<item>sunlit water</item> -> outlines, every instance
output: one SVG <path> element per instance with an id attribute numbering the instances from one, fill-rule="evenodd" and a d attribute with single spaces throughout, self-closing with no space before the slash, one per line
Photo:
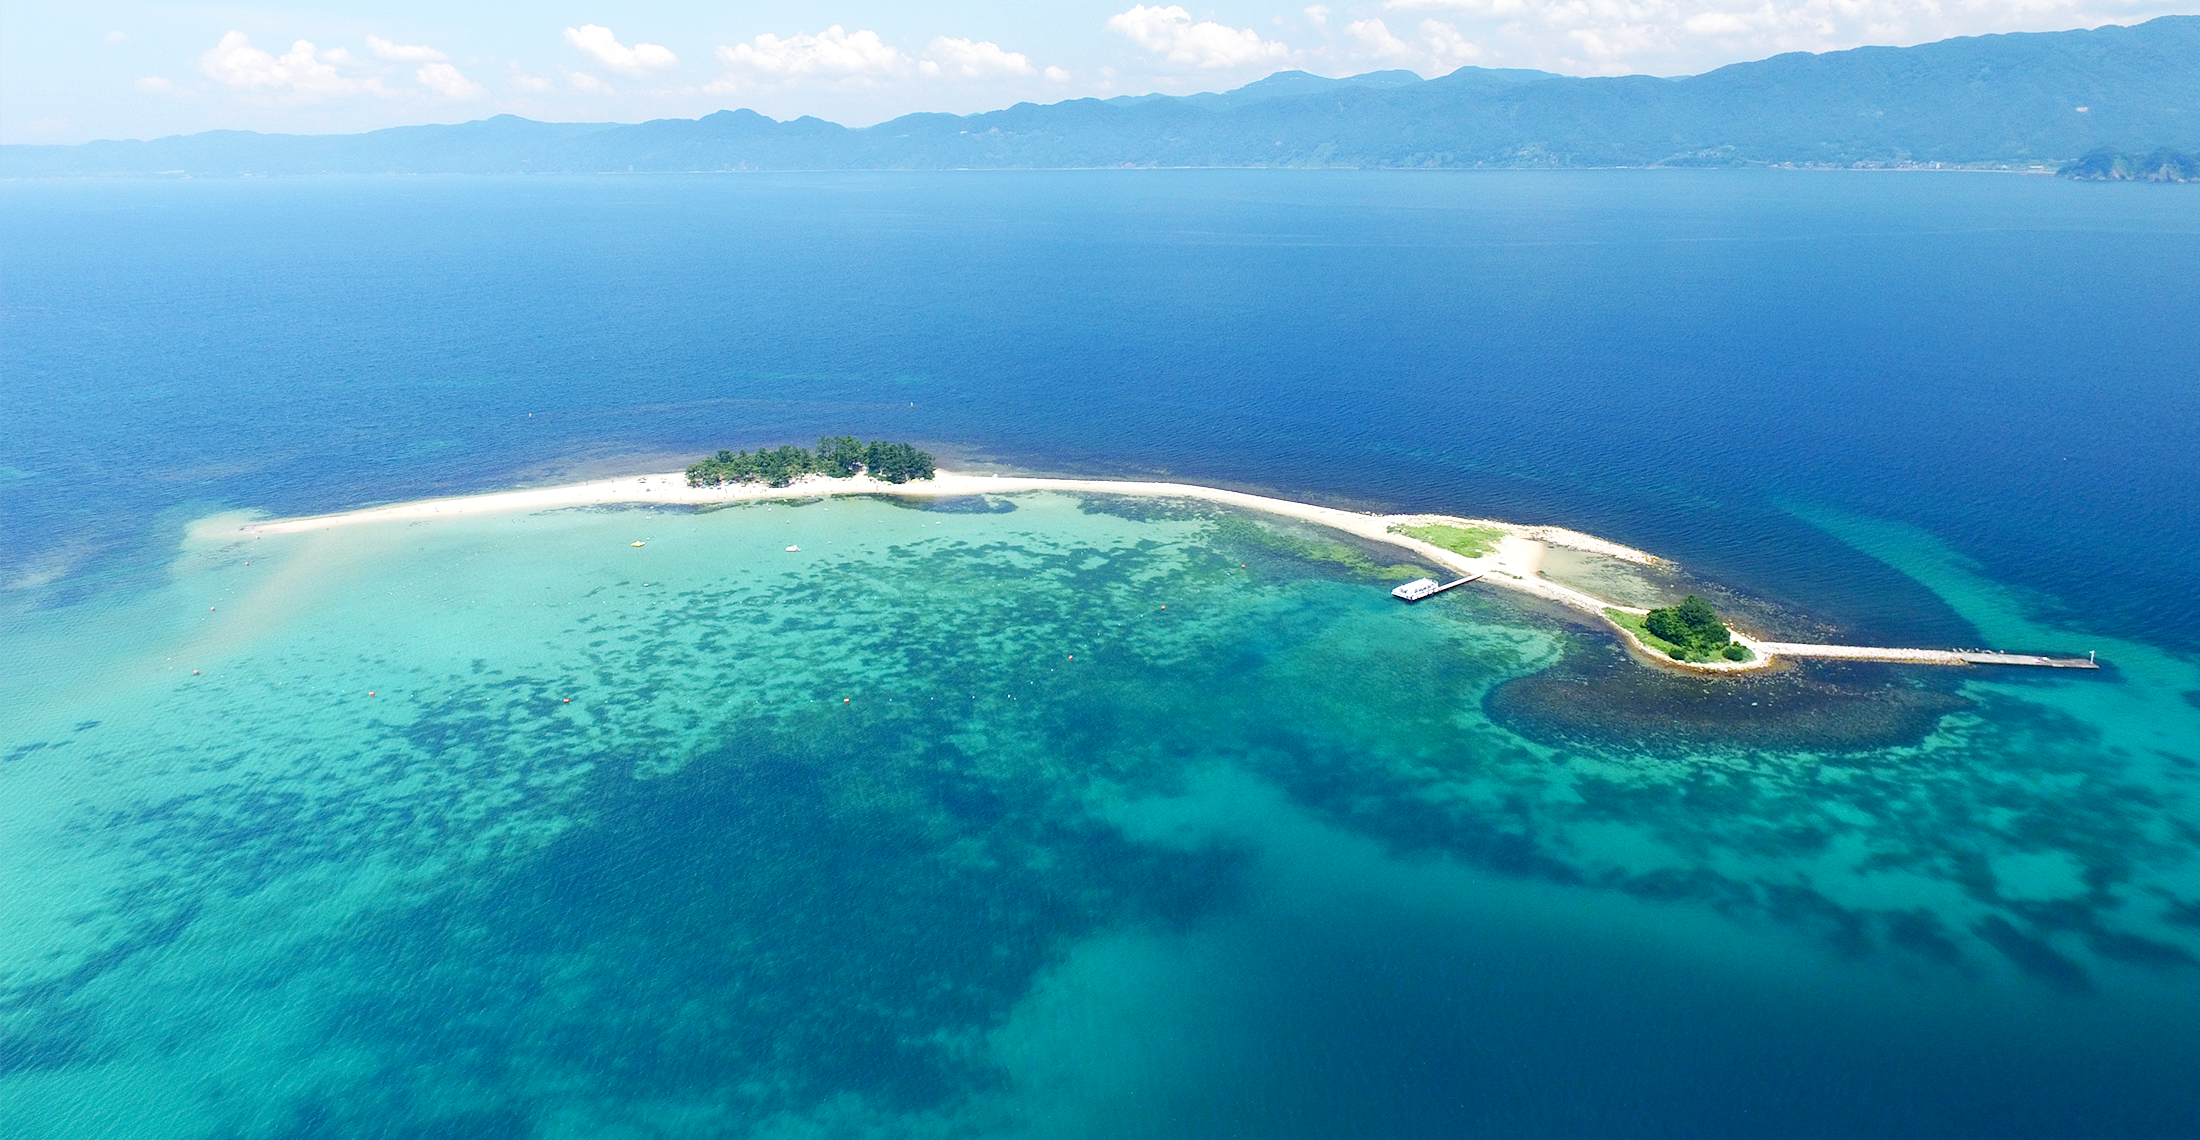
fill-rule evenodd
<path id="1" fill-rule="evenodd" d="M 2124 678 L 1976 679 L 1916 738 L 1846 753 L 1734 743 L 1698 749 L 1542 740 L 1490 715 L 1491 690 L 1585 655 L 1580 701 L 1596 702 L 1604 643 L 1548 617 L 1465 591 L 1414 608 L 1240 517 L 1030 494 L 976 513 L 862 500 L 707 511 L 569 511 L 195 544 L 161 591 L 56 617 L 7 668 L 44 698 L 7 724 L 11 1133 L 18 1135 L 590 1135 L 671 1133 L 1446 1134 L 1785 1134 L 2146 1132 L 2179 1120 L 2194 1065 L 2192 774 L 2200 728 L 2189 665 L 2138 655 Z M 1991 621 L 2022 621 L 1915 536 L 1858 536 Z M 1842 700 L 1868 705 L 1911 681 L 1847 681 Z"/>
<path id="2" fill-rule="evenodd" d="M 2200 1130 L 2200 669 L 2192 658 L 2187 466 L 2181 278 L 2132 271 L 2195 246 L 2171 198 L 2085 198 L 2041 182 L 1666 182 L 1617 180 L 987 181 L 289 183 L 272 187 L 8 187 L 7 605 L 0 675 L 0 1131 L 15 1137 L 597 1136 L 2189 1136 Z M 1768 630 L 2101 654 L 2101 673 L 1828 665 L 1717 683 L 1648 670 L 1566 615 L 1477 587 L 1405 607 L 1333 536 L 1203 506 L 1036 494 L 935 505 L 843 499 L 713 510 L 573 510 L 233 540 L 239 508 L 288 513 L 488 484 L 614 452 L 768 442 L 837 428 L 966 442 L 1038 464 L 1164 466 L 1385 504 L 1571 523 L 1683 559 L 1641 590 L 1703 589 Z M 2057 424 L 2120 458 L 2064 469 Z M 1684 435 L 1704 408 L 1739 426 L 1722 449 Z M 2028 377 L 2022 398 L 1978 398 L 1969 372 Z M 1475 382 L 1374 399 L 1447 367 Z M 2100 289 L 2056 292 L 2033 257 Z M 1409 330 L 1359 321 L 1376 310 L 1433 318 Z M 1304 286 L 1338 323 L 1290 307 Z"/>

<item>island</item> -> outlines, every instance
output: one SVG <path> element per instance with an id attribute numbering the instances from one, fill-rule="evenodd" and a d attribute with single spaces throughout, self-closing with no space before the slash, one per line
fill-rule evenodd
<path id="1" fill-rule="evenodd" d="M 804 475 L 821 475 L 831 478 L 850 478 L 861 475 L 892 485 L 935 478 L 935 457 L 907 443 L 878 441 L 860 442 L 852 435 L 821 437 L 815 452 L 791 445 L 740 453 L 723 449 L 685 469 L 689 487 L 710 487 L 759 482 L 774 488 L 785 488 Z"/>
<path id="2" fill-rule="evenodd" d="M 307 518 L 265 519 L 214 516 L 192 527 L 194 540 L 235 541 L 377 523 L 417 524 L 445 518 L 614 504 L 720 506 L 744 502 L 854 495 L 954 498 L 1041 492 L 1200 500 L 1315 524 L 1368 542 L 1392 546 L 1474 583 L 1527 595 L 1592 618 L 1618 634 L 1639 661 L 1662 668 L 1714 675 L 1762 669 L 1785 657 L 1943 665 L 2009 665 L 2091 670 L 2100 667 L 2090 656 L 2057 656 L 1978 649 L 1916 648 L 1777 642 L 1736 632 L 1699 596 L 1659 610 L 1624 604 L 1545 576 L 1545 553 L 1555 547 L 1642 566 L 1663 566 L 1665 561 L 1640 550 L 1568 528 L 1434 514 L 1374 514 L 1195 484 L 937 471 L 933 457 L 905 443 L 858 443 L 851 435 L 823 438 L 817 451 L 788 446 L 749 453 L 720 452 L 679 472 L 629 476 L 573 485 L 504 491 L 367 508 Z M 1416 577 L 1416 565 L 1380 565 L 1358 545 L 1322 541 L 1256 528 L 1264 544 L 1378 580 Z"/>
<path id="3" fill-rule="evenodd" d="M 1653 609 L 1640 614 L 1612 607 L 1606 608 L 1606 616 L 1651 649 L 1661 652 L 1676 661 L 1699 664 L 1720 660 L 1742 663 L 1751 662 L 1756 656 L 1748 646 L 1738 641 L 1710 604 L 1698 595 L 1690 594 L 1678 605 Z"/>

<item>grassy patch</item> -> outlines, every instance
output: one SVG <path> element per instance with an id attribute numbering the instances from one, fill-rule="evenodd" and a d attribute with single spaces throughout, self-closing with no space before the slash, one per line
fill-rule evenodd
<path id="1" fill-rule="evenodd" d="M 1707 655 L 1690 656 L 1683 648 L 1650 632 L 1644 624 L 1645 616 L 1613 608 L 1607 608 L 1603 611 L 1611 620 L 1631 632 L 1648 647 L 1676 660 L 1710 660 Z"/>
<path id="2" fill-rule="evenodd" d="M 1507 534 L 1503 529 L 1494 527 L 1465 527 L 1441 524 L 1422 526 L 1392 525 L 1389 531 L 1417 539 L 1470 558 L 1482 557 L 1493 550 L 1498 540 Z"/>

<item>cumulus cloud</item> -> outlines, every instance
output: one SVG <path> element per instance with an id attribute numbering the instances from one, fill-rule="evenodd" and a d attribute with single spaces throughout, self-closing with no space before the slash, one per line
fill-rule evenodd
<path id="1" fill-rule="evenodd" d="M 968 79 L 977 79 L 1007 76 L 1027 76 L 1035 73 L 1035 68 L 1025 54 L 1005 50 L 991 41 L 977 41 L 942 36 L 933 40 L 920 67 L 927 75 L 943 74 Z"/>
<path id="2" fill-rule="evenodd" d="M 443 61 L 448 58 L 445 53 L 424 45 L 402 45 L 369 34 L 366 38 L 367 45 L 374 55 L 381 59 L 404 62 L 420 62 Z"/>
<path id="3" fill-rule="evenodd" d="M 587 94 L 608 95 L 615 93 L 613 88 L 602 80 L 587 73 L 567 71 L 565 76 L 569 84 L 575 89 Z"/>
<path id="4" fill-rule="evenodd" d="M 104 42 L 111 45 L 127 42 L 129 38 L 127 34 L 118 30 L 114 30 L 105 34 L 104 38 Z"/>
<path id="5" fill-rule="evenodd" d="M 446 62 L 433 62 L 421 66 L 415 74 L 416 81 L 422 86 L 452 100 L 473 99 L 485 94 L 485 88 L 462 74 L 456 67 Z"/>
<path id="6" fill-rule="evenodd" d="M 253 46 L 245 33 L 233 29 L 199 59 L 201 71 L 216 82 L 241 90 L 286 93 L 305 100 L 381 89 L 376 80 L 350 77 L 341 73 L 338 66 L 352 62 L 350 55 L 340 47 L 321 52 L 310 41 L 299 40 L 281 57 Z"/>
<path id="7" fill-rule="evenodd" d="M 1050 66 L 1044 69 L 1043 76 L 1049 83 L 1062 84 L 1069 82 L 1072 77 L 1070 72 L 1058 66 Z"/>
<path id="8" fill-rule="evenodd" d="M 1182 5 L 1153 6 L 1138 4 L 1109 18 L 1105 28 L 1121 34 L 1142 48 L 1164 56 L 1168 63 L 1204 69 L 1229 69 L 1279 61 L 1288 57 L 1291 50 L 1283 43 L 1266 40 L 1252 29 L 1236 29 L 1211 21 L 1195 22 Z"/>
<path id="9" fill-rule="evenodd" d="M 875 31 L 861 30 L 851 33 L 834 24 L 818 34 L 800 33 L 785 39 L 769 33 L 757 36 L 752 42 L 718 47 L 716 53 L 725 64 L 761 76 L 777 78 L 822 75 L 854 80 L 898 74 L 911 68 L 912 62 L 906 54 L 886 43 Z"/>
<path id="10" fill-rule="evenodd" d="M 626 74 L 640 76 L 676 66 L 678 61 L 674 53 L 665 46 L 638 42 L 630 47 L 618 42 L 612 30 L 599 25 L 589 24 L 577 29 L 569 27 L 564 30 L 564 36 L 570 45 L 593 56 L 606 66 Z"/>
<path id="11" fill-rule="evenodd" d="M 1485 53 L 1479 45 L 1467 39 L 1456 26 L 1432 19 L 1423 20 L 1410 41 L 1395 34 L 1379 18 L 1351 21 L 1343 30 L 1354 42 L 1347 54 L 1355 60 L 1369 60 L 1431 73 L 1444 73 L 1482 58 Z"/>

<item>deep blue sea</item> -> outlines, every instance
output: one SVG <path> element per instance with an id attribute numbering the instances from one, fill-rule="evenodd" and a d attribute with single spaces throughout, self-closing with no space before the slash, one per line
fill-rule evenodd
<path id="1" fill-rule="evenodd" d="M 2200 1132 L 2200 193 L 2000 175 L 1723 171 L 1413 173 L 1111 172 L 0 183 L 0 1081 L 0 1129 L 12 1138 L 98 1136 L 825 1136 L 2190 1137 Z M 2097 675 L 1826 664 L 1722 683 L 1659 674 L 1564 616 L 1468 590 L 1408 610 L 1306 533 L 1214 509 L 1036 495 L 920 510 L 872 500 L 704 512 L 578 511 L 226 544 L 195 523 L 248 511 L 278 516 L 678 466 L 705 452 L 841 434 L 918 441 L 951 465 L 1180 479 L 1345 506 L 1557 523 L 1655 552 L 1758 627 L 1812 639 L 2101 654 Z"/>

